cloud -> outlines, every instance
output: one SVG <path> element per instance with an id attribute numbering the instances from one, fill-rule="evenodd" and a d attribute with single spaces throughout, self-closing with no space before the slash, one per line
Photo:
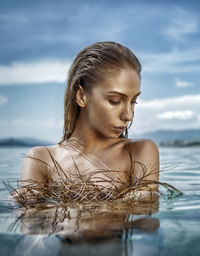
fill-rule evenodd
<path id="1" fill-rule="evenodd" d="M 26 126 L 26 128 L 37 127 L 39 126 L 44 128 L 46 129 L 50 129 L 55 127 L 59 127 L 59 128 L 63 127 L 61 125 L 62 122 L 60 120 L 58 121 L 55 120 L 55 118 L 51 118 L 44 120 L 36 120 L 20 118 L 17 118 L 10 121 L 10 124 L 16 127 L 21 126 Z"/>
<path id="2" fill-rule="evenodd" d="M 67 73 L 70 66 L 70 62 L 68 61 L 59 61 L 41 60 L 43 61 L 31 62 L 20 62 L 12 63 L 11 65 L 7 66 L 0 66 L 0 85 L 7 85 L 22 84 L 37 83 L 56 82 L 61 83 L 66 81 Z"/>
<path id="3" fill-rule="evenodd" d="M 178 41 L 183 41 L 187 38 L 186 37 L 199 31 L 199 26 L 198 21 L 194 15 L 195 14 L 192 14 L 183 9 L 177 8 L 175 14 L 176 12 L 176 16 L 172 18 L 172 20 L 169 26 L 165 29 L 163 33 L 175 40 Z"/>
<path id="4" fill-rule="evenodd" d="M 183 111 L 168 111 L 157 115 L 158 118 L 163 119 L 170 120 L 174 119 L 179 120 L 188 120 L 194 117 L 195 115 L 193 111 L 189 110 L 185 110 Z"/>
<path id="5" fill-rule="evenodd" d="M 167 28 L 161 32 L 176 41 L 182 41 L 186 42 L 186 47 L 181 47 L 180 43 L 177 47 L 172 49 L 167 52 L 154 53 L 150 53 L 140 54 L 143 65 L 143 71 L 149 73 L 155 73 L 170 74 L 183 73 L 200 72 L 200 49 L 198 45 L 194 43 L 198 40 L 199 30 L 199 19 L 192 13 L 180 8 L 176 8 L 171 14 L 168 18 L 170 23 Z M 197 39 L 191 39 L 191 35 L 197 36 Z"/>
<path id="6" fill-rule="evenodd" d="M 186 51 L 174 50 L 170 52 L 165 53 L 153 54 L 140 54 L 141 58 L 141 61 L 143 65 L 143 71 L 147 73 L 157 73 L 168 74 L 185 73 L 196 72 L 200 71 L 200 48 L 196 49 L 188 50 Z"/>
<path id="7" fill-rule="evenodd" d="M 23 85 L 28 84 L 53 82 L 62 83 L 66 81 L 67 77 L 67 73 L 71 64 L 71 61 L 51 60 L 39 60 L 41 61 L 29 62 L 16 62 L 9 65 L 0 65 L 0 86 L 13 85 Z M 184 73 L 195 72 L 200 71 L 200 48 L 195 50 L 195 49 L 185 52 L 177 51 L 173 51 L 168 53 L 152 54 L 139 54 L 143 67 L 143 72 L 148 73 L 158 73 L 169 74 Z M 177 87 L 185 87 L 192 86 L 192 84 L 185 81 L 181 81 L 177 79 L 176 84 Z"/>
<path id="8" fill-rule="evenodd" d="M 192 87 L 193 85 L 193 83 L 186 81 L 182 81 L 177 78 L 176 80 L 175 78 L 175 86 L 179 88 Z"/>
<path id="9" fill-rule="evenodd" d="M 165 34 L 166 34 L 172 38 L 176 40 L 181 41 L 185 39 L 185 36 L 198 32 L 198 23 L 195 21 L 194 20 L 190 21 L 182 19 L 175 19 L 171 25 L 166 29 Z"/>
<path id="10" fill-rule="evenodd" d="M 8 9 L 0 13 L 1 33 L 3 36 L 1 41 L 1 45 L 3 49 L 2 54 L 6 60 L 12 61 L 11 60 L 19 58 L 28 59 L 37 57 L 41 58 L 45 58 L 45 56 L 50 56 L 62 58 L 66 53 L 69 58 L 73 57 L 75 52 L 79 50 L 84 46 L 88 45 L 95 41 L 106 40 L 114 40 L 118 41 L 124 38 L 122 33 L 126 29 L 127 24 L 119 19 L 119 15 L 124 16 L 124 15 L 120 4 L 120 9 L 109 3 L 106 4 L 106 9 L 104 4 L 98 1 L 91 3 L 88 1 L 62 1 L 62 3 L 57 4 L 53 1 L 48 1 L 48 5 L 42 1 L 37 3 L 31 1 L 28 9 L 23 5 L 18 4 L 17 6 L 10 5 Z M 113 11 L 110 12 L 110 7 Z"/>
<path id="11" fill-rule="evenodd" d="M 174 129 L 172 130 L 199 128 L 200 126 L 200 94 L 196 95 L 189 95 L 178 97 L 171 98 L 159 99 L 148 101 L 143 101 L 138 98 L 138 103 L 139 103 L 136 107 L 135 114 L 132 126 L 130 130 L 130 135 L 134 134 L 138 135 L 145 132 L 158 130 L 161 129 Z M 63 124 L 63 120 L 58 118 L 51 117 L 47 119 L 33 119 L 17 118 L 10 120 L 0 120 L 0 131 L 1 137 L 7 137 L 11 136 L 18 137 L 34 137 L 47 140 L 54 142 L 58 142 L 62 138 Z"/>
<path id="12" fill-rule="evenodd" d="M 6 119 L 2 120 L 0 120 L 0 130 L 1 138 L 10 137 L 33 137 L 45 140 L 49 140 L 51 142 L 58 142 L 62 137 L 63 126 L 63 122 L 62 120 L 58 120 L 52 117 L 52 118 L 45 119 L 41 120 L 37 119 L 32 119 L 18 118 L 10 120 Z"/>
<path id="13" fill-rule="evenodd" d="M 133 132 L 138 134 L 150 131 L 162 129 L 183 129 L 200 128 L 200 94 L 195 95 L 187 95 L 179 97 L 159 99 L 154 100 L 150 101 L 144 101 L 138 100 L 139 103 L 136 108 L 132 128 L 131 128 Z"/>
<path id="14" fill-rule="evenodd" d="M 4 95 L 0 94 L 0 105 L 3 105 L 7 103 L 7 99 Z"/>

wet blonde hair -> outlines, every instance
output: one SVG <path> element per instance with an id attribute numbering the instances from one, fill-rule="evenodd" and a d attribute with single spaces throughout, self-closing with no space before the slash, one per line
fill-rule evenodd
<path id="1" fill-rule="evenodd" d="M 91 88 L 96 84 L 105 80 L 106 74 L 118 71 L 124 68 L 130 68 L 136 71 L 140 77 L 141 65 L 139 61 L 132 51 L 126 47 L 118 43 L 114 42 L 97 42 L 81 50 L 75 58 L 69 70 L 68 75 L 67 88 L 66 88 L 64 104 L 64 132 L 63 137 L 60 143 L 61 143 L 69 138 L 73 132 L 80 112 L 80 108 L 76 102 L 76 94 L 80 84 L 86 92 L 90 92 Z M 126 128 L 125 135 L 121 135 L 121 137 L 127 137 L 128 133 Z"/>

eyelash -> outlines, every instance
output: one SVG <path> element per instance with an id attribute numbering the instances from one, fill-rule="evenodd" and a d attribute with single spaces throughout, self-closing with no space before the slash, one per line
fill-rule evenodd
<path id="1" fill-rule="evenodd" d="M 115 101 L 109 100 L 110 104 L 115 105 L 119 104 L 121 102 L 119 101 Z"/>
<path id="2" fill-rule="evenodd" d="M 120 102 L 121 101 L 114 102 L 116 101 L 109 100 L 110 104 L 115 105 L 119 104 Z M 135 101 L 132 101 L 131 104 L 139 104 Z"/>

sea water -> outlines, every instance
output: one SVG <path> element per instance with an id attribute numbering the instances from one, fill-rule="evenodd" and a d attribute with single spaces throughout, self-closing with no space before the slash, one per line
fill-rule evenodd
<path id="1" fill-rule="evenodd" d="M 35 228 L 35 234 L 28 234 L 20 229 L 20 222 L 17 218 L 15 212 L 12 208 L 13 202 L 10 197 L 8 190 L 3 183 L 5 181 L 13 182 L 20 178 L 20 170 L 24 155 L 28 150 L 28 148 L 0 148 L 0 249 L 0 256 L 9 255 L 31 255 L 50 255 L 132 255 L 137 256 L 148 255 L 175 255 L 188 256 L 192 255 L 196 256 L 200 255 L 200 147 L 193 147 L 189 148 L 160 148 L 161 169 L 160 180 L 168 183 L 174 186 L 182 192 L 182 195 L 174 194 L 169 194 L 166 190 L 160 189 L 162 193 L 159 198 L 159 205 L 158 209 L 150 214 L 138 213 L 128 217 L 137 220 L 148 216 L 147 220 L 151 220 L 155 223 L 160 223 L 154 228 L 140 228 L 136 227 L 117 230 L 118 236 L 113 228 L 113 240 L 112 233 L 109 233 L 109 239 L 105 239 L 99 242 L 91 241 L 84 242 L 84 237 L 75 243 L 73 243 L 67 239 L 63 240 L 54 233 L 48 234 L 48 232 L 42 234 L 40 230 L 37 235 L 37 229 L 43 225 L 44 218 Z M 99 218 L 87 229 L 92 231 L 94 224 L 101 221 Z"/>

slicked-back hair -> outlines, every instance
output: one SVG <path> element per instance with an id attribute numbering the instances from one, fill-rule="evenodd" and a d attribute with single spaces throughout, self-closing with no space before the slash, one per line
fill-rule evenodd
<path id="1" fill-rule="evenodd" d="M 90 92 L 91 89 L 97 84 L 104 81 L 106 77 L 106 75 L 111 74 L 116 75 L 116 72 L 127 68 L 132 69 L 136 71 L 140 78 L 141 69 L 141 65 L 139 61 L 132 51 L 128 48 L 118 43 L 106 41 L 107 42 L 97 42 L 81 50 L 75 58 L 69 70 L 68 75 L 67 86 L 65 94 L 64 107 L 64 128 L 63 137 L 60 143 L 66 140 L 71 136 L 73 132 L 80 112 L 80 108 L 76 102 L 76 94 L 80 84 L 86 92 Z M 128 137 L 128 132 L 126 128 L 125 133 L 120 135 L 122 137 Z"/>

